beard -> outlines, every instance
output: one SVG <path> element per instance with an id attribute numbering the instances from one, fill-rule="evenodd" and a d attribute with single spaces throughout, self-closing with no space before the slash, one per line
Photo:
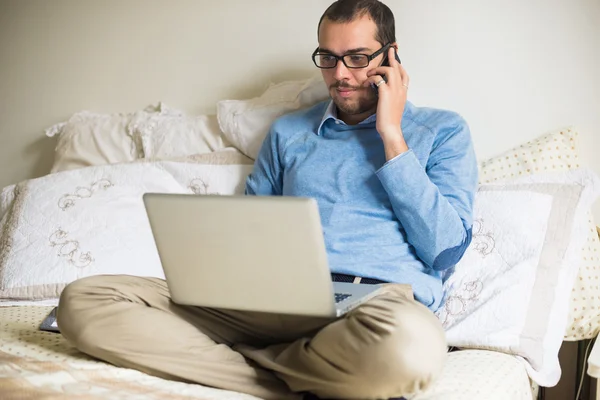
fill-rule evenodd
<path id="1" fill-rule="evenodd" d="M 356 90 L 357 98 L 351 100 L 349 99 L 340 98 L 334 94 L 331 96 L 334 103 L 340 111 L 348 115 L 356 115 L 365 113 L 376 108 L 378 100 L 375 92 L 369 87 L 356 87 L 345 84 L 342 82 L 338 82 L 330 87 L 334 92 L 338 88 L 350 88 Z"/>

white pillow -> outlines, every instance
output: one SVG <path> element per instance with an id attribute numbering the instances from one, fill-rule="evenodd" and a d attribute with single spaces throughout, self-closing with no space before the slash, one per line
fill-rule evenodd
<path id="1" fill-rule="evenodd" d="M 221 130 L 230 143 L 252 159 L 256 159 L 262 143 L 272 123 L 280 116 L 302 108 L 306 108 L 329 98 L 328 90 L 320 73 L 318 75 L 306 80 L 288 81 L 270 86 L 261 96 L 246 100 L 224 100 L 217 103 L 217 117 Z"/>
<path id="2" fill-rule="evenodd" d="M 513 179 L 534 174 L 577 169 L 582 166 L 579 151 L 578 131 L 572 127 L 550 132 L 523 143 L 497 156 L 481 162 L 479 166 L 480 183 L 506 183 Z M 593 295 L 600 290 L 597 273 L 600 268 L 600 240 L 596 230 L 596 223 L 590 210 L 583 226 L 588 233 L 587 239 L 582 247 L 580 258 L 582 263 L 576 283 L 571 295 L 569 321 L 564 338 L 566 340 L 579 340 L 595 338 L 600 330 L 600 296 Z"/>
<path id="3" fill-rule="evenodd" d="M 135 114 L 129 126 L 129 131 L 141 148 L 145 158 L 152 159 L 163 159 L 188 156 L 194 154 L 200 154 L 214 152 L 230 146 L 220 130 L 216 115 L 210 115 L 188 116 L 181 112 L 172 111 L 167 113 L 150 113 L 142 111 Z"/>
<path id="4" fill-rule="evenodd" d="M 6 216 L 0 239 L 0 299 L 38 300 L 58 297 L 66 284 L 85 276 L 101 274 L 125 274 L 141 276 L 164 277 L 143 204 L 142 195 L 146 192 L 216 194 L 243 194 L 245 179 L 252 169 L 252 165 L 218 165 L 164 161 L 104 165 L 62 172 L 23 182 L 16 186 L 14 200 Z"/>
<path id="5" fill-rule="evenodd" d="M 464 348 L 479 348 L 511 353 L 522 358 L 532 379 L 542 386 L 554 386 L 560 379 L 558 355 L 567 323 L 569 300 L 581 262 L 580 251 L 588 233 L 583 222 L 592 203 L 600 193 L 600 183 L 597 176 L 589 170 L 581 169 L 566 172 L 534 175 L 500 185 L 482 185 L 476 194 L 473 239 L 463 258 L 457 265 L 454 272 L 444 283 L 445 295 L 444 305 L 437 313 L 445 328 L 449 345 Z"/>

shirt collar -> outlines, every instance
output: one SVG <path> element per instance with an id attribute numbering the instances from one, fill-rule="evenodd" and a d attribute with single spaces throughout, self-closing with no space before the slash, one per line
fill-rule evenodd
<path id="1" fill-rule="evenodd" d="M 347 125 L 343 121 L 337 118 L 337 109 L 332 99 L 326 109 L 317 131 L 317 135 L 321 135 L 321 130 L 324 123 L 329 119 L 333 119 L 337 123 Z M 364 120 L 358 123 L 359 125 L 374 122 L 376 121 L 376 113 L 368 117 Z"/>

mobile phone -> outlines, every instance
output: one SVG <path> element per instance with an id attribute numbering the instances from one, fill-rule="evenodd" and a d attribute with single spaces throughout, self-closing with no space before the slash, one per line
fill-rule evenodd
<path id="1" fill-rule="evenodd" d="M 57 325 L 56 318 L 57 311 L 58 307 L 54 307 L 53 309 L 42 322 L 40 326 L 39 327 L 40 330 L 49 332 L 60 333 L 60 330 Z"/>
<path id="2" fill-rule="evenodd" d="M 387 51 L 384 55 L 383 62 L 382 60 L 381 66 L 389 66 L 388 53 L 387 55 Z M 397 62 L 401 64 L 401 61 L 398 55 L 398 53 L 396 49 L 394 47 L 394 52 Z M 374 84 L 371 84 L 371 86 L 375 91 L 376 92 L 378 91 L 378 87 Z M 386 78 L 387 77 L 383 76 L 383 79 L 387 82 Z"/>
<path id="3" fill-rule="evenodd" d="M 389 65 L 388 55 L 386 51 L 381 66 L 389 66 Z M 396 49 L 394 49 L 395 59 L 396 57 L 397 62 L 401 64 L 401 61 L 399 57 Z"/>

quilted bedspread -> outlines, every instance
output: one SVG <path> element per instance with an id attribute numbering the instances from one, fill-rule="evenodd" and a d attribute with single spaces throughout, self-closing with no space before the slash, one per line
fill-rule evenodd
<path id="1" fill-rule="evenodd" d="M 210 400 L 215 399 L 248 400 L 257 399 L 252 396 L 156 378 L 134 370 L 119 368 L 92 359 L 79 352 L 67 343 L 60 334 L 39 331 L 38 326 L 53 307 L 29 306 L 27 307 L 8 307 L 0 308 L 0 400 L 20 400 L 89 399 L 132 400 L 197 399 Z"/>
<path id="2" fill-rule="evenodd" d="M 0 307 L 0 399 L 5 400 L 103 399 L 118 400 L 156 399 L 251 400 L 257 397 L 197 385 L 163 380 L 134 370 L 119 368 L 87 357 L 72 347 L 58 334 L 39 331 L 38 326 L 53 307 L 29 306 Z M 411 400 L 532 400 L 532 388 L 522 363 L 512 356 L 488 351 L 475 350 L 471 351 L 458 351 L 450 353 L 444 374 L 430 390 Z"/>

